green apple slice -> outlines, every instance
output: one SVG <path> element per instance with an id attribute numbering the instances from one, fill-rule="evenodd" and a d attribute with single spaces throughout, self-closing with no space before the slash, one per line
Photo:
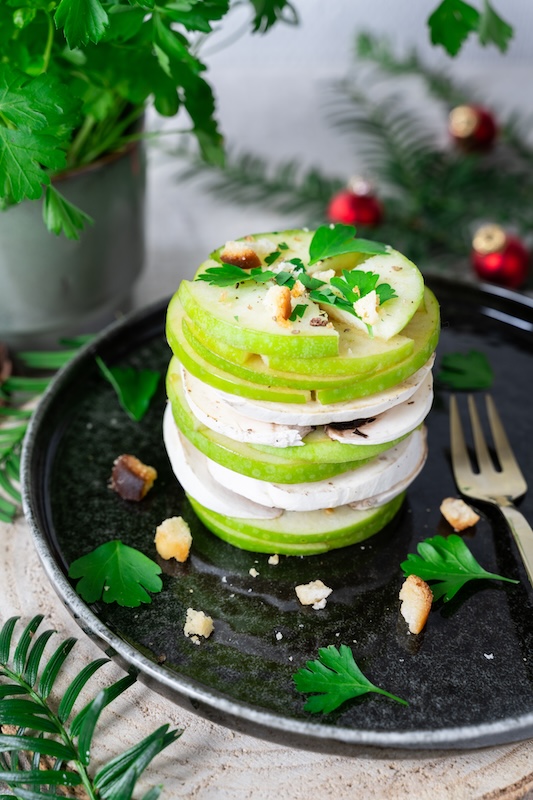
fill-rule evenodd
<path id="1" fill-rule="evenodd" d="M 327 376 L 340 375 L 353 377 L 380 371 L 407 358 L 412 353 L 414 345 L 412 340 L 400 333 L 386 341 L 375 338 L 370 338 L 367 334 L 338 322 L 332 321 L 339 334 L 339 351 L 338 356 L 319 358 L 284 358 L 280 356 L 271 356 L 265 357 L 266 362 L 272 369 L 318 376 Z"/>
<path id="2" fill-rule="evenodd" d="M 365 272 L 370 272 L 379 275 L 378 284 L 388 284 L 395 292 L 397 296 L 376 307 L 377 320 L 370 323 L 372 337 L 387 341 L 402 331 L 414 315 L 423 299 L 424 289 L 423 277 L 415 264 L 400 253 L 390 248 L 387 254 L 376 255 L 366 260 L 360 269 Z M 321 304 L 331 318 L 338 320 L 348 326 L 355 327 L 368 334 L 368 328 L 364 321 L 335 305 Z"/>
<path id="3" fill-rule="evenodd" d="M 172 350 L 180 344 L 182 348 L 186 347 L 185 342 L 193 349 L 197 357 L 197 369 L 200 364 L 205 366 L 210 364 L 225 373 L 253 384 L 260 384 L 272 387 L 282 387 L 314 391 L 320 389 L 344 388 L 352 376 L 341 375 L 335 376 L 323 376 L 306 373 L 302 375 L 295 372 L 287 372 L 270 368 L 259 355 L 251 354 L 245 364 L 236 364 L 223 358 L 208 348 L 198 339 L 194 336 L 186 318 L 183 318 L 181 332 L 174 327 L 169 331 L 168 340 Z M 406 340 L 411 343 L 411 350 L 413 344 L 411 340 Z"/>
<path id="4" fill-rule="evenodd" d="M 172 316 L 167 315 L 167 322 L 166 333 L 169 344 L 174 354 L 191 374 L 210 386 L 228 393 L 253 399 L 294 404 L 302 404 L 308 402 L 311 398 L 311 392 L 307 390 L 288 388 L 284 386 L 274 386 L 267 384 L 255 383 L 232 374 L 209 362 L 198 352 L 193 349 L 183 334 L 180 324 L 183 318 L 183 313 L 178 298 L 173 299 Z"/>
<path id="5" fill-rule="evenodd" d="M 361 446 L 353 445 L 346 445 L 346 454 L 356 454 L 355 460 L 332 463 L 319 463 L 298 458 L 283 458 L 277 453 L 272 454 L 260 451 L 256 446 L 235 441 L 204 426 L 198 422 L 188 407 L 182 383 L 179 362 L 174 358 L 171 362 L 167 375 L 167 392 L 177 427 L 194 446 L 212 460 L 238 473 L 256 478 L 260 480 L 287 484 L 318 481 L 360 466 L 369 460 Z M 297 456 L 302 447 L 294 447 Z"/>
<path id="6" fill-rule="evenodd" d="M 316 392 L 316 399 L 323 404 L 331 404 L 371 395 L 379 393 L 405 380 L 428 362 L 438 343 L 440 331 L 440 312 L 438 303 L 433 293 L 426 287 L 424 295 L 424 303 L 401 333 L 414 341 L 414 347 L 412 353 L 403 361 L 393 365 L 382 371 L 374 373 L 367 377 L 363 375 L 360 380 L 347 383 L 344 388 L 320 389 Z"/>
<path id="7" fill-rule="evenodd" d="M 209 530 L 225 541 L 241 549 L 262 553 L 273 553 L 291 555 L 312 555 L 343 547 L 363 541 L 383 529 L 394 517 L 402 505 L 405 496 L 403 492 L 385 505 L 366 510 L 355 510 L 346 505 L 331 512 L 327 510 L 304 512 L 285 512 L 275 519 L 268 520 L 242 519 L 222 515 L 207 509 L 191 496 L 189 500 L 196 514 Z"/>
<path id="8" fill-rule="evenodd" d="M 317 357 L 338 355 L 338 334 L 333 326 L 315 327 L 310 322 L 320 314 L 318 306 L 309 300 L 305 301 L 306 310 L 302 318 L 284 327 L 277 323 L 264 301 L 267 290 L 266 284 L 247 281 L 234 287 L 222 288 L 198 280 L 191 282 L 183 280 L 177 293 L 187 314 L 194 323 L 231 346 L 256 353 L 304 357 Z M 209 260 L 203 266 L 204 270 L 218 263 Z M 172 316 L 172 306 L 168 310 Z"/>

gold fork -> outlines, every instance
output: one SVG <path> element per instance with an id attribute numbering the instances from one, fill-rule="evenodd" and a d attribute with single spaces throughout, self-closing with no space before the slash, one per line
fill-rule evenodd
<path id="1" fill-rule="evenodd" d="M 473 471 L 466 445 L 456 396 L 452 395 L 450 403 L 450 430 L 452 465 L 456 483 L 461 493 L 470 498 L 487 502 L 497 506 L 507 522 L 514 537 L 522 558 L 530 581 L 533 586 L 533 531 L 526 519 L 516 508 L 512 502 L 526 492 L 527 484 L 513 453 L 501 421 L 491 396 L 486 395 L 486 407 L 494 446 L 500 469 L 495 468 L 486 442 L 473 396 L 468 395 L 468 406 L 476 456 L 479 472 Z"/>

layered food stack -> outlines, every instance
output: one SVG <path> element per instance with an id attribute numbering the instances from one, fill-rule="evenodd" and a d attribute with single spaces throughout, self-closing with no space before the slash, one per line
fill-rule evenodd
<path id="1" fill-rule="evenodd" d="M 399 510 L 407 488 L 423 467 L 427 452 L 424 423 L 433 399 L 431 366 L 440 328 L 438 303 L 415 265 L 390 247 L 356 237 L 352 227 L 337 224 L 312 231 L 299 230 L 257 235 L 223 245 L 201 266 L 194 280 L 182 282 L 167 311 L 167 336 L 173 355 L 167 374 L 168 403 L 164 420 L 164 439 L 171 464 L 197 515 L 214 534 L 241 548 L 263 553 L 313 554 L 359 542 L 382 529 Z"/>

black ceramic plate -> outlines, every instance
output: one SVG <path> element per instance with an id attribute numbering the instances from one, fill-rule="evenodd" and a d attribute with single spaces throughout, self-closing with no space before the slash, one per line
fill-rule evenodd
<path id="1" fill-rule="evenodd" d="M 269 566 L 266 556 L 240 551 L 210 535 L 196 519 L 170 469 L 162 443 L 161 420 L 165 402 L 164 381 L 143 422 L 133 423 L 120 408 L 112 389 L 95 367 L 95 351 L 108 363 L 164 370 L 170 357 L 164 338 L 164 303 L 110 328 L 60 374 L 36 412 L 24 453 L 24 498 L 37 549 L 52 583 L 82 627 L 122 662 L 140 669 L 141 678 L 160 691 L 218 721 L 282 740 L 288 733 L 322 748 L 335 741 L 417 748 L 462 748 L 522 739 L 533 735 L 533 630 L 532 591 L 510 535 L 494 510 L 483 509 L 480 523 L 464 536 L 473 553 L 487 570 L 521 580 L 519 585 L 480 581 L 463 588 L 453 602 L 436 604 L 421 636 L 409 635 L 398 611 L 398 592 L 403 579 L 399 565 L 423 538 L 451 531 L 438 512 L 442 498 L 456 494 L 448 457 L 448 393 L 439 390 L 429 420 L 429 460 L 396 520 L 376 537 L 344 550 L 307 558 L 281 557 L 279 566 Z M 531 392 L 533 356 L 533 303 L 512 293 L 452 285 L 440 279 L 431 282 L 442 306 L 443 327 L 436 368 L 444 352 L 478 350 L 487 354 L 495 374 L 493 393 L 526 476 L 533 477 L 533 422 Z M 68 563 L 108 540 L 117 537 L 155 559 L 154 529 L 165 517 L 181 514 L 189 521 L 194 539 L 192 554 L 185 566 L 162 563 L 164 587 L 149 604 L 132 610 L 102 603 L 87 607 L 76 594 L 66 577 Z M 314 717 L 303 711 L 305 698 L 296 691 L 291 675 L 325 645 L 350 645 L 361 668 L 373 682 L 410 701 L 406 708 L 382 696 L 370 695 L 348 703 L 330 715 Z M 157 468 L 159 478 L 144 502 L 126 503 L 107 487 L 113 459 L 126 451 Z M 299 606 L 293 586 L 318 578 L 334 589 L 326 608 L 319 612 Z M 215 633 L 199 647 L 181 633 L 189 605 L 214 617 Z M 533 489 L 520 504 L 524 513 L 533 521 Z"/>

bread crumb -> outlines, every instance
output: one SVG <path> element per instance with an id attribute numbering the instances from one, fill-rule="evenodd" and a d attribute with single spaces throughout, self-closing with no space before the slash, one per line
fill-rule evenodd
<path id="1" fill-rule="evenodd" d="M 301 281 L 297 279 L 294 284 L 290 291 L 292 298 L 296 298 L 300 297 L 305 294 L 306 290 L 305 286 Z"/>
<path id="2" fill-rule="evenodd" d="M 428 584 L 416 575 L 409 575 L 401 587 L 399 594 L 399 598 L 402 602 L 400 608 L 400 612 L 406 621 L 410 632 L 414 634 L 420 633 L 424 627 L 430 612 L 433 600 L 433 594 Z"/>
<path id="3" fill-rule="evenodd" d="M 443 516 L 456 531 L 460 531 L 473 526 L 479 521 L 480 517 L 470 506 L 461 499 L 449 497 L 443 500 L 440 506 L 440 510 Z"/>
<path id="4" fill-rule="evenodd" d="M 192 537 L 188 523 L 180 516 L 165 519 L 157 528 L 154 541 L 157 551 L 161 558 L 167 560 L 174 557 L 178 562 L 182 563 L 186 561 L 189 555 L 192 543 Z"/>
<path id="5" fill-rule="evenodd" d="M 332 589 L 324 584 L 321 580 L 316 580 L 306 584 L 302 584 L 295 587 L 295 591 L 299 600 L 302 605 L 312 605 L 314 609 L 319 610 L 325 607 L 327 599 L 332 592 Z"/>
<path id="6" fill-rule="evenodd" d="M 249 569 L 249 573 L 251 576 L 255 578 L 256 577 L 259 575 L 259 572 L 253 567 Z"/>
<path id="7" fill-rule="evenodd" d="M 211 617 L 206 615 L 203 611 L 198 611 L 188 607 L 186 614 L 186 619 L 183 631 L 186 636 L 191 638 L 195 643 L 199 644 L 197 637 L 201 636 L 207 638 L 211 635 L 214 629 L 213 621 Z"/>
<path id="8" fill-rule="evenodd" d="M 272 554 L 268 559 L 268 564 L 273 565 L 278 565 L 280 560 L 278 554 Z"/>
<path id="9" fill-rule="evenodd" d="M 220 260 L 224 263 L 229 264 L 246 269 L 256 268 L 261 266 L 261 262 L 259 257 L 253 248 L 248 244 L 244 242 L 232 241 L 227 241 L 224 247 L 220 254 Z"/>
<path id="10" fill-rule="evenodd" d="M 157 472 L 154 468 L 143 463 L 136 457 L 130 454 L 122 454 L 114 461 L 111 476 L 110 487 L 113 491 L 117 492 L 122 499 L 133 501 L 139 501 L 144 498 L 153 485 L 157 477 Z"/>

